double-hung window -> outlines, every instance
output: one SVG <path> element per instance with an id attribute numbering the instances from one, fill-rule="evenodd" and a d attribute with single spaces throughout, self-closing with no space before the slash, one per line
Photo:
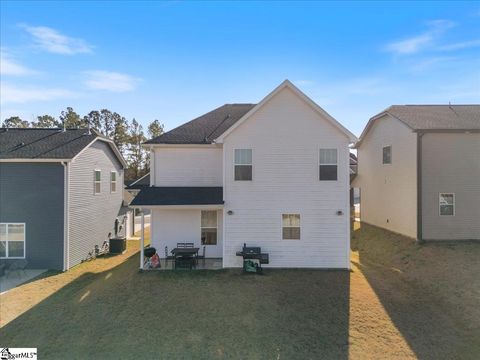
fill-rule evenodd
<path id="1" fill-rule="evenodd" d="M 217 245 L 217 210 L 201 210 L 201 245 Z"/>
<path id="2" fill-rule="evenodd" d="M 392 162 L 392 147 L 390 146 L 386 146 L 382 148 L 382 163 L 385 164 L 391 164 Z"/>
<path id="3" fill-rule="evenodd" d="M 235 181 L 252 181 L 252 149 L 235 149 L 234 158 L 234 177 Z"/>
<path id="4" fill-rule="evenodd" d="M 453 193 L 440 193 L 439 196 L 439 215 L 442 216 L 454 216 L 455 214 L 455 194 Z"/>
<path id="5" fill-rule="evenodd" d="M 110 176 L 110 189 L 111 193 L 115 193 L 117 188 L 117 172 L 115 171 L 111 171 Z"/>
<path id="6" fill-rule="evenodd" d="M 101 170 L 94 170 L 94 194 L 100 194 L 101 192 Z"/>
<path id="7" fill-rule="evenodd" d="M 287 240 L 300 240 L 300 214 L 282 214 L 282 239 Z"/>
<path id="8" fill-rule="evenodd" d="M 324 181 L 333 180 L 337 180 L 338 176 L 337 171 L 338 173 L 337 149 L 320 149 L 319 164 L 319 180 Z"/>
<path id="9" fill-rule="evenodd" d="M 25 258 L 25 223 L 0 223 L 0 258 Z"/>

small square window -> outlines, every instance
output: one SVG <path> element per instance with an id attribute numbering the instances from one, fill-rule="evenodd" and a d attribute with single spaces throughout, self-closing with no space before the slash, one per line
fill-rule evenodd
<path id="1" fill-rule="evenodd" d="M 338 178 L 338 168 L 337 149 L 320 149 L 319 166 L 319 180 L 324 181 L 336 181 Z"/>
<path id="2" fill-rule="evenodd" d="M 392 147 L 390 146 L 384 146 L 382 150 L 382 160 L 383 164 L 391 164 L 392 162 Z"/>
<path id="3" fill-rule="evenodd" d="M 100 194 L 101 192 L 101 171 L 99 170 L 94 170 L 94 194 Z"/>
<path id="4" fill-rule="evenodd" d="M 116 192 L 117 184 L 117 173 L 114 171 L 112 171 L 111 174 L 110 185 L 110 189 L 111 193 L 115 193 Z"/>
<path id="5" fill-rule="evenodd" d="M 442 216 L 454 216 L 455 214 L 455 194 L 451 193 L 443 193 L 439 194 L 439 215 Z"/>
<path id="6" fill-rule="evenodd" d="M 217 245 L 217 210 L 205 210 L 201 212 L 201 245 Z"/>
<path id="7" fill-rule="evenodd" d="M 252 173 L 253 169 L 252 162 L 252 149 L 235 149 L 234 162 L 234 181 L 252 181 Z"/>
<path id="8" fill-rule="evenodd" d="M 300 240 L 300 214 L 282 214 L 282 239 L 287 240 Z"/>
<path id="9" fill-rule="evenodd" d="M 0 258 L 25 258 L 25 223 L 0 223 Z"/>

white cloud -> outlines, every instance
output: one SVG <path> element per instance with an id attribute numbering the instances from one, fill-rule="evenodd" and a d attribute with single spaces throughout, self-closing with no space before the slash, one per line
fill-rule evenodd
<path id="1" fill-rule="evenodd" d="M 411 54 L 416 53 L 429 47 L 433 46 L 439 36 L 456 24 L 448 20 L 435 20 L 427 23 L 428 25 L 428 30 L 422 33 L 403 40 L 398 41 L 391 43 L 386 46 L 386 50 L 399 55 Z"/>
<path id="2" fill-rule="evenodd" d="M 36 71 L 26 67 L 16 62 L 4 49 L 0 49 L 0 74 L 3 76 L 9 75 L 16 76 L 22 76 L 31 75 L 37 73 Z"/>
<path id="3" fill-rule="evenodd" d="M 96 90 L 104 90 L 114 92 L 126 92 L 131 91 L 135 89 L 140 79 L 130 76 L 131 75 L 115 72 L 106 71 L 98 70 L 94 70 L 90 71 L 86 71 L 85 74 L 87 77 L 85 84 L 88 88 Z"/>
<path id="4" fill-rule="evenodd" d="M 91 53 L 94 48 L 83 39 L 70 37 L 62 34 L 56 30 L 45 26 L 35 26 L 21 25 L 27 32 L 31 34 L 36 44 L 41 48 L 49 52 L 58 54 L 71 55 L 79 53 Z"/>
<path id="5" fill-rule="evenodd" d="M 445 51 L 451 51 L 463 49 L 468 48 L 476 47 L 480 46 L 480 39 L 476 40 L 473 40 L 455 43 L 444 45 L 438 47 L 438 50 Z"/>
<path id="6" fill-rule="evenodd" d="M 0 101 L 2 104 L 9 103 L 24 103 L 38 101 L 49 101 L 67 98 L 73 98 L 77 96 L 77 94 L 69 90 L 60 88 L 47 88 L 28 86 L 19 86 L 8 84 L 3 81 L 0 85 Z"/>

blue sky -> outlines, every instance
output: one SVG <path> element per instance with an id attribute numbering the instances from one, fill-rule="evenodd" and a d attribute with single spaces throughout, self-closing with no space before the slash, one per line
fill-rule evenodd
<path id="1" fill-rule="evenodd" d="M 358 136 L 369 118 L 392 104 L 439 103 L 480 103 L 480 6 L 474 2 L 400 2 L 396 3 L 362 2 L 327 3 L 323 2 L 112 2 L 39 2 L 2 1 L 0 20 L 1 42 L 1 119 L 17 114 L 28 120 L 43 114 L 57 115 L 69 105 L 82 115 L 93 109 L 107 108 L 130 118 L 134 117 L 145 125 L 158 118 L 168 130 L 225 103 L 259 101 L 287 77 L 328 112 Z"/>

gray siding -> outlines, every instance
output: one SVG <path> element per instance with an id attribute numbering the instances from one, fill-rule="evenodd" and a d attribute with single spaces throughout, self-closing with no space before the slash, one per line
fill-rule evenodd
<path id="1" fill-rule="evenodd" d="M 447 133 L 428 133 L 423 136 L 422 145 L 422 195 L 423 239 L 428 240 L 447 240 L 480 239 L 480 133 L 469 134 Z M 439 216 L 439 193 L 455 193 L 455 216 Z"/>
<path id="2" fill-rule="evenodd" d="M 114 233 L 114 223 L 122 203 L 123 191 L 123 170 L 121 165 L 108 144 L 102 141 L 96 141 L 72 162 L 70 171 L 69 192 L 69 266 L 71 267 L 80 263 L 96 245 L 101 245 L 108 237 L 109 233 Z M 94 169 L 102 170 L 101 185 L 101 194 L 94 195 Z M 110 193 L 110 174 L 112 170 L 117 171 L 117 193 Z"/>
<path id="3" fill-rule="evenodd" d="M 26 257 L 29 268 L 42 268 L 63 270 L 64 234 L 64 167 L 59 163 L 0 163 L 0 222 L 26 222 Z"/>

